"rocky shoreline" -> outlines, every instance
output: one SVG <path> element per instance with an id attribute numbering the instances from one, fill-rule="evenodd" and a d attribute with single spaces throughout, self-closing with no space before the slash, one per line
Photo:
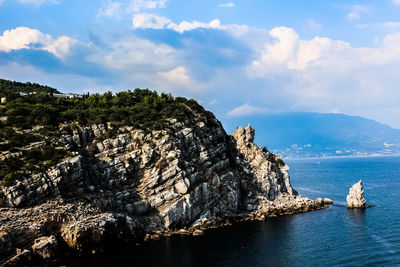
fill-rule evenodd
<path id="1" fill-rule="evenodd" d="M 234 217 L 216 220 L 202 219 L 192 225 L 178 229 L 156 230 L 152 232 L 134 236 L 130 233 L 116 233 L 128 226 L 125 221 L 130 219 L 121 214 L 103 214 L 99 216 L 98 211 L 81 203 L 76 206 L 66 203 L 61 199 L 46 203 L 34 208 L 19 209 L 7 208 L 0 209 L 0 224 L 3 231 L 6 225 L 8 232 L 1 231 L 0 235 L 2 256 L 6 253 L 10 254 L 15 249 L 15 255 L 6 261 L 1 262 L 1 266 L 17 266 L 45 261 L 54 263 L 67 257 L 89 254 L 94 254 L 100 251 L 107 250 L 107 242 L 112 241 L 115 245 L 153 240 L 179 235 L 189 235 L 196 236 L 203 235 L 207 230 L 224 227 L 247 221 L 263 221 L 270 218 L 307 212 L 326 208 L 333 202 L 328 199 L 317 199 L 316 201 L 298 196 L 294 197 L 284 196 L 277 204 L 273 202 L 254 212 L 238 214 Z M 77 221 L 68 227 L 59 229 L 54 233 L 54 229 L 60 226 L 56 224 L 78 214 L 85 218 L 84 222 Z M 97 246 L 85 247 L 86 242 L 92 243 L 93 239 L 97 239 Z M 49 236 L 42 236 L 45 232 L 54 234 Z M 20 248 L 13 248 L 17 242 Z M 49 213 L 52 217 L 49 221 Z M 29 221 L 24 220 L 29 217 Z M 41 237 L 34 239 L 36 237 L 41 235 Z"/>
<path id="2" fill-rule="evenodd" d="M 81 255 L 106 249 L 107 245 L 153 239 L 178 234 L 201 235 L 205 230 L 243 221 L 262 220 L 282 215 L 292 214 L 325 208 L 331 201 L 327 199 L 313 200 L 301 197 L 291 186 L 287 165 L 276 155 L 254 144 L 254 130 L 251 126 L 238 128 L 231 136 L 227 135 L 219 122 L 214 123 L 212 127 L 207 127 L 203 120 L 189 127 L 190 122 L 186 123 L 171 120 L 168 129 L 147 133 L 127 127 L 119 128 L 115 137 L 107 138 L 107 125 L 94 125 L 87 127 L 77 127 L 71 135 L 63 136 L 60 141 L 74 156 L 43 172 L 18 182 L 14 186 L 0 188 L 0 264 L 7 266 L 18 265 L 30 260 L 43 261 L 53 261 L 69 255 Z M 194 118 L 200 115 L 193 113 Z"/>
<path id="3" fill-rule="evenodd" d="M 298 196 L 299 197 L 283 200 L 282 198 L 279 206 L 275 206 L 274 204 L 256 211 L 249 214 L 244 213 L 228 219 L 219 221 L 208 220 L 205 218 L 189 227 L 185 227 L 181 229 L 176 229 L 164 231 L 157 231 L 154 233 L 146 234 L 144 241 L 161 239 L 163 237 L 168 237 L 176 235 L 190 235 L 197 236 L 202 234 L 209 229 L 214 229 L 232 225 L 232 224 L 250 221 L 264 221 L 270 218 L 274 218 L 280 216 L 290 215 L 328 208 L 334 202 L 326 197 L 324 200 L 318 198 L 316 201 Z"/>
<path id="4" fill-rule="evenodd" d="M 62 199 L 43 204 L 35 208 L 19 209 L 0 208 L 0 223 L 3 230 L 7 224 L 8 232 L 0 231 L 0 238 L 2 245 L 2 253 L 9 251 L 13 248 L 13 244 L 18 243 L 21 248 L 15 248 L 15 255 L 6 261 L 2 262 L 1 266 L 19 266 L 30 262 L 51 261 L 56 262 L 68 255 L 80 255 L 96 253 L 97 249 L 102 252 L 108 240 L 119 243 L 129 243 L 153 240 L 176 235 L 191 235 L 195 236 L 202 235 L 209 229 L 215 229 L 246 221 L 261 221 L 280 216 L 289 215 L 327 208 L 333 202 L 328 199 L 317 199 L 316 201 L 298 196 L 294 197 L 286 196 L 280 199 L 278 206 L 273 202 L 256 211 L 249 214 L 243 213 L 236 216 L 222 220 L 210 220 L 204 218 L 190 226 L 178 229 L 158 230 L 138 236 L 133 236 L 127 233 L 108 239 L 101 235 L 119 232 L 128 225 L 118 224 L 118 216 L 126 220 L 123 215 L 113 214 L 105 214 L 98 216 L 96 209 L 90 209 L 84 203 L 78 204 L 77 211 L 75 205 L 64 203 Z M 33 245 L 28 249 L 32 242 L 28 240 L 47 232 L 51 232 L 53 228 L 58 228 L 57 224 L 69 217 L 78 214 L 85 217 L 85 228 L 74 232 L 73 225 L 65 229 L 59 229 L 62 240 L 54 235 L 44 236 L 34 239 Z M 98 243 L 96 247 L 86 248 L 84 239 L 89 233 L 90 239 L 97 238 Z M 48 219 L 49 214 L 53 215 L 52 219 Z M 82 226 L 82 221 L 75 226 Z M 48 218 L 43 220 L 43 214 Z M 24 221 L 27 217 L 31 221 Z M 69 252 L 65 254 L 65 250 Z"/>

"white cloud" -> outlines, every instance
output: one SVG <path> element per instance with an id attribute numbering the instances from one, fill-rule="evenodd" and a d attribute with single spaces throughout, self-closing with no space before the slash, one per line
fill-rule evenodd
<path id="1" fill-rule="evenodd" d="M 119 20 L 126 15 L 131 14 L 136 14 L 144 10 L 154 9 L 165 8 L 168 0 L 128 0 L 116 1 L 108 0 L 102 5 L 104 6 L 98 10 L 97 18 L 106 17 L 115 19 Z"/>
<path id="2" fill-rule="evenodd" d="M 100 17 L 106 17 L 110 18 L 121 19 L 122 15 L 122 7 L 120 2 L 108 2 L 102 7 L 104 8 L 100 8 L 97 15 L 98 19 Z"/>
<path id="3" fill-rule="evenodd" d="M 190 22 L 186 21 L 182 21 L 182 22 L 178 24 L 174 23 L 166 17 L 160 16 L 153 14 L 143 13 L 139 13 L 134 15 L 132 21 L 134 29 L 169 29 L 180 33 L 184 33 L 186 31 L 190 31 L 201 28 L 206 29 L 226 29 L 226 26 L 222 26 L 219 20 L 215 19 L 207 23 L 195 21 Z"/>
<path id="4" fill-rule="evenodd" d="M 163 72 L 171 69 L 172 66 L 176 66 L 176 57 L 177 57 L 175 49 L 167 45 L 163 44 L 159 45 L 147 40 L 134 37 L 113 43 L 110 51 L 98 51 L 87 58 L 89 61 L 103 65 L 105 68 L 121 70 L 125 70 L 131 72 L 144 72 L 156 74 L 159 72 Z"/>
<path id="5" fill-rule="evenodd" d="M 251 104 L 246 103 L 228 112 L 227 115 L 231 117 L 235 117 L 252 115 L 259 114 L 264 114 L 268 112 L 269 111 L 265 108 L 255 106 L 249 105 Z"/>
<path id="6" fill-rule="evenodd" d="M 365 6 L 359 5 L 353 5 L 352 7 L 351 5 L 350 12 L 347 14 L 346 18 L 349 20 L 359 20 L 361 18 L 361 14 L 367 13 L 369 12 L 369 8 Z"/>
<path id="7" fill-rule="evenodd" d="M 221 25 L 219 20 L 218 19 L 214 19 L 208 23 L 206 23 L 195 21 L 191 22 L 183 21 L 182 22 L 178 24 L 172 23 L 168 24 L 167 28 L 182 33 L 186 31 L 190 31 L 201 28 L 206 29 L 221 29 Z"/>
<path id="8" fill-rule="evenodd" d="M 62 58 L 69 54 L 71 47 L 77 43 L 77 40 L 66 36 L 61 36 L 54 40 L 50 34 L 44 34 L 39 31 L 35 29 L 31 29 L 26 27 L 18 27 L 11 30 L 7 30 L 2 33 L 4 34 L 0 36 L 0 51 L 6 52 L 10 52 L 13 50 L 27 49 L 40 50 L 44 50 L 49 52 L 53 54 L 57 57 Z"/>
<path id="9" fill-rule="evenodd" d="M 136 29 L 162 29 L 166 27 L 166 25 L 172 24 L 171 23 L 171 22 L 168 18 L 152 14 L 144 13 L 140 13 L 135 15 L 134 16 L 132 21 L 133 23 L 133 27 Z"/>
<path id="10" fill-rule="evenodd" d="M 217 6 L 222 7 L 224 8 L 225 7 L 231 8 L 236 6 L 235 5 L 233 2 L 229 2 L 227 3 L 220 4 Z"/>
<path id="11" fill-rule="evenodd" d="M 359 12 L 353 11 L 351 12 L 349 12 L 346 17 L 349 20 L 357 20 L 361 18 L 361 16 Z"/>
<path id="12" fill-rule="evenodd" d="M 261 78 L 266 84 L 278 80 L 279 94 L 275 96 L 287 104 L 292 101 L 291 106 L 285 109 L 327 112 L 334 110 L 348 114 L 361 115 L 365 114 L 374 119 L 393 123 L 395 117 L 391 115 L 384 119 L 382 109 L 392 105 L 396 111 L 400 100 L 400 92 L 396 85 L 400 83 L 400 78 L 397 74 L 400 70 L 400 32 L 388 34 L 373 47 L 352 47 L 349 43 L 324 37 L 315 37 L 310 40 L 302 40 L 294 30 L 282 27 L 278 27 L 270 31 L 271 40 L 265 41 L 264 49 L 260 51 L 256 59 L 247 68 L 247 74 L 254 82 Z"/>
<path id="13" fill-rule="evenodd" d="M 272 75 L 283 72 L 293 70 L 303 70 L 308 67 L 327 66 L 334 63 L 337 64 L 335 58 L 349 52 L 349 44 L 342 41 L 335 41 L 328 38 L 320 37 L 316 37 L 311 40 L 300 40 L 298 35 L 293 29 L 285 27 L 279 27 L 272 29 L 269 33 L 274 41 L 266 43 L 264 49 L 256 60 L 252 62 L 251 66 L 248 69 L 248 73 L 250 77 L 262 77 L 266 75 Z"/>
<path id="14" fill-rule="evenodd" d="M 383 24 L 383 27 L 388 29 L 392 29 L 399 30 L 400 28 L 400 22 L 387 22 Z"/>
<path id="15" fill-rule="evenodd" d="M 127 10 L 129 12 L 133 12 L 135 13 L 140 11 L 144 9 L 148 9 L 165 8 L 166 4 L 169 1 L 167 0 L 130 0 L 129 3 Z"/>
<path id="16" fill-rule="evenodd" d="M 298 47 L 297 52 L 295 58 L 287 62 L 287 67 L 290 69 L 303 70 L 307 67 L 316 66 L 326 66 L 333 63 L 334 58 L 329 55 L 338 55 L 343 51 L 349 48 L 349 44 L 342 41 L 334 41 L 328 38 L 320 37 L 316 37 L 313 39 L 308 41 L 300 40 L 298 43 Z"/>
<path id="17" fill-rule="evenodd" d="M 191 81 L 191 80 L 184 66 L 179 66 L 167 72 L 159 72 L 160 77 L 162 78 L 169 83 L 173 85 L 182 86 L 186 86 L 190 85 Z"/>
<path id="18" fill-rule="evenodd" d="M 271 30 L 269 34 L 275 41 L 272 43 L 266 43 L 262 54 L 257 60 L 253 61 L 249 70 L 249 75 L 255 77 L 259 76 L 263 76 L 267 74 L 272 74 L 280 68 L 288 63 L 288 60 L 292 59 L 295 55 L 296 49 L 298 45 L 299 36 L 293 29 L 285 27 L 277 27 Z"/>
<path id="19" fill-rule="evenodd" d="M 396 5 L 400 6 L 400 0 L 393 0 L 393 3 Z"/>

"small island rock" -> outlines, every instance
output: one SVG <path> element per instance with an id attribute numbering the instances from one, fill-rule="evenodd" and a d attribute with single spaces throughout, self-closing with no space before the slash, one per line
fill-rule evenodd
<path id="1" fill-rule="evenodd" d="M 349 193 L 347 197 L 347 208 L 365 208 L 366 206 L 366 202 L 364 194 L 363 185 L 361 179 L 359 182 L 355 184 L 349 189 Z"/>

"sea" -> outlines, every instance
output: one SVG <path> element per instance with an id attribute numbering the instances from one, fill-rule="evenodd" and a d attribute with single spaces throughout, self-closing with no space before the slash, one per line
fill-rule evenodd
<path id="1" fill-rule="evenodd" d="M 329 197 L 335 202 L 327 209 L 269 219 L 262 222 L 246 222 L 219 229 L 208 230 L 202 237 L 182 236 L 166 238 L 160 240 L 134 244 L 98 255 L 66 261 L 63 265 L 70 266 L 400 266 L 400 157 L 382 157 L 350 158 L 328 158 L 285 160 L 289 166 L 292 185 L 300 195 L 314 199 L 318 197 Z M 346 197 L 350 187 L 359 180 L 363 181 L 367 203 L 373 207 L 365 209 L 346 209 Z"/>

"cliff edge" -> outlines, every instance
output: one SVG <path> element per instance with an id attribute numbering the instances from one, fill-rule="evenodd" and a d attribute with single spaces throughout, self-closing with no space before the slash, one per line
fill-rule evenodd
<path id="1" fill-rule="evenodd" d="M 96 124 L 85 127 L 77 127 L 71 135 L 65 135 L 59 140 L 67 150 L 75 151 L 71 157 L 41 173 L 30 176 L 12 186 L 2 188 L 0 192 L 0 258 L 3 263 L 19 253 L 12 261 L 29 256 L 44 259 L 54 259 L 61 248 L 82 253 L 100 248 L 109 241 L 132 241 L 178 233 L 196 233 L 209 227 L 216 227 L 233 221 L 259 219 L 323 208 L 326 204 L 301 197 L 291 186 L 287 165 L 276 155 L 254 144 L 254 130 L 251 126 L 238 128 L 231 136 L 227 135 L 219 122 L 209 129 L 202 121 L 189 128 L 175 119 L 170 119 L 167 129 L 148 133 L 128 127 L 120 127 L 115 138 L 106 138 L 106 130 L 110 125 Z"/>

